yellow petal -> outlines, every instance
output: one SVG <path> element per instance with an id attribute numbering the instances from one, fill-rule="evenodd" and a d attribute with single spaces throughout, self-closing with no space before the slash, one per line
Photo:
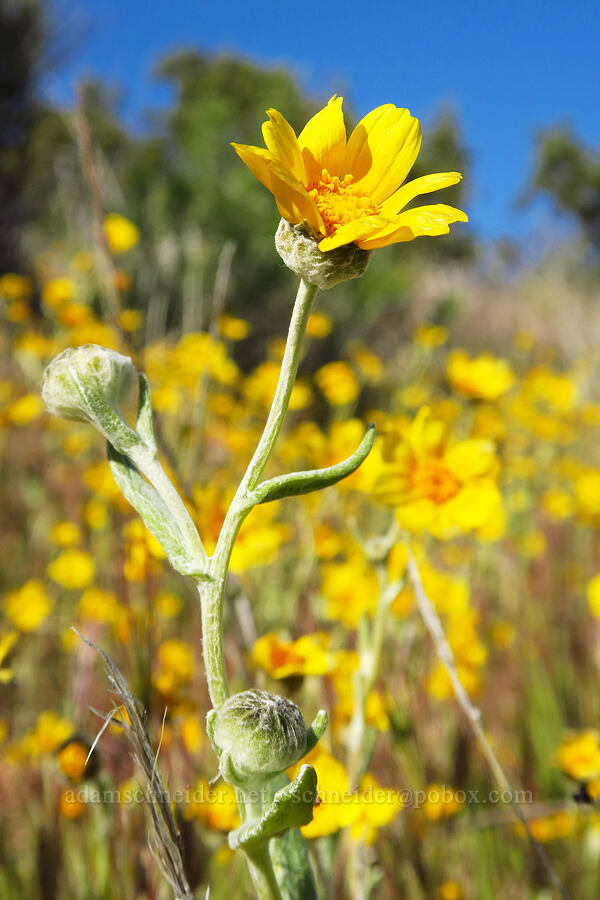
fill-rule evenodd
<path id="1" fill-rule="evenodd" d="M 446 509 L 458 526 L 463 530 L 468 530 L 481 527 L 501 503 L 501 496 L 497 486 L 492 478 L 482 478 L 468 483 L 452 498 L 446 503 Z"/>
<path id="2" fill-rule="evenodd" d="M 448 233 L 450 223 L 458 221 L 468 222 L 468 216 L 458 209 L 442 204 L 418 207 L 401 213 L 392 220 L 394 224 L 371 239 L 366 239 L 359 245 L 367 249 L 373 249 L 390 245 L 397 242 L 408 241 L 422 235 L 438 235 Z"/>
<path id="3" fill-rule="evenodd" d="M 452 473 L 462 482 L 487 474 L 495 463 L 495 446 L 492 441 L 474 438 L 459 442 L 447 451 L 444 457 L 444 461 Z"/>
<path id="4" fill-rule="evenodd" d="M 272 155 L 268 150 L 240 144 L 233 143 L 234 150 L 257 178 L 275 197 L 279 211 L 288 222 L 295 224 L 306 221 L 315 232 L 324 230 L 323 222 L 314 202 L 303 187 Z"/>
<path id="5" fill-rule="evenodd" d="M 263 124 L 262 131 L 266 146 L 273 156 L 279 160 L 284 167 L 288 169 L 295 178 L 301 183 L 305 182 L 305 172 L 301 152 L 295 132 L 283 115 L 273 108 L 267 110 L 270 121 Z"/>
<path id="6" fill-rule="evenodd" d="M 462 179 L 462 174 L 455 172 L 439 173 L 423 176 L 403 185 L 381 204 L 381 214 L 388 216 L 395 215 L 417 196 L 435 191 L 454 185 Z"/>
<path id="7" fill-rule="evenodd" d="M 380 108 L 367 116 L 357 126 L 350 139 L 346 155 L 347 171 L 354 175 L 355 184 L 373 199 L 374 203 L 381 203 L 392 194 L 405 179 L 419 152 L 421 141 L 421 124 L 405 109 L 389 106 Z"/>
<path id="8" fill-rule="evenodd" d="M 353 173 L 355 181 L 364 177 L 370 170 L 373 160 L 373 154 L 369 146 L 369 135 L 384 115 L 395 108 L 393 104 L 385 104 L 369 112 L 355 127 L 348 141 L 346 150 L 344 167 L 346 173 Z M 408 110 L 402 110 L 404 114 L 409 115 Z"/>
<path id="9" fill-rule="evenodd" d="M 333 96 L 327 106 L 310 119 L 298 137 L 298 143 L 301 150 L 306 172 L 307 186 L 320 177 L 323 169 L 327 169 L 331 175 L 338 175 L 342 174 L 346 145 L 346 134 L 342 109 L 342 98 Z"/>
<path id="10" fill-rule="evenodd" d="M 423 498 L 404 505 L 399 507 L 396 512 L 396 517 L 398 522 L 401 526 L 414 533 L 418 533 L 428 528 L 435 520 L 437 513 L 436 505 L 433 501 L 427 498 Z"/>
<path id="11" fill-rule="evenodd" d="M 339 227 L 333 235 L 327 237 L 320 241 L 319 245 L 319 250 L 325 252 L 347 244 L 369 236 L 374 236 L 389 224 L 389 220 L 379 216 L 369 216 L 362 219 L 357 219 Z"/>

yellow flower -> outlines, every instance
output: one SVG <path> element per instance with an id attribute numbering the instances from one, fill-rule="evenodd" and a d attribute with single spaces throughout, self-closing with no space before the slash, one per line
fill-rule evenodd
<path id="1" fill-rule="evenodd" d="M 75 293 L 75 283 L 70 279 L 65 277 L 61 277 L 52 280 L 46 283 L 43 288 L 42 295 L 43 302 L 48 308 L 53 309 L 62 306 L 71 302 Z"/>
<path id="2" fill-rule="evenodd" d="M 588 582 L 586 590 L 587 601 L 590 611 L 595 617 L 600 618 L 600 573 L 597 574 Z"/>
<path id="3" fill-rule="evenodd" d="M 310 315 L 307 324 L 306 331 L 306 335 L 315 338 L 324 338 L 331 332 L 332 326 L 332 321 L 330 317 L 322 313 L 313 311 Z"/>
<path id="4" fill-rule="evenodd" d="M 573 511 L 573 500 L 570 494 L 556 486 L 545 491 L 541 498 L 541 505 L 546 514 L 552 519 L 557 520 L 562 520 L 570 517 Z"/>
<path id="5" fill-rule="evenodd" d="M 432 784 L 427 787 L 426 794 L 426 798 L 423 807 L 426 818 L 431 821 L 435 821 L 455 815 L 460 809 L 462 804 L 453 790 L 446 785 Z"/>
<path id="6" fill-rule="evenodd" d="M 449 334 L 448 329 L 443 326 L 431 325 L 420 325 L 416 331 L 413 340 L 419 346 L 426 349 L 431 349 L 444 345 L 448 339 Z"/>
<path id="7" fill-rule="evenodd" d="M 131 309 L 125 309 L 121 311 L 119 318 L 121 326 L 125 332 L 134 332 L 141 328 L 143 324 L 143 315 L 139 310 Z"/>
<path id="8" fill-rule="evenodd" d="M 108 526 L 108 511 L 106 505 L 100 500 L 96 498 L 91 498 L 85 505 L 84 510 L 86 525 L 93 531 L 102 531 Z"/>
<path id="9" fill-rule="evenodd" d="M 101 623 L 111 623 L 115 621 L 119 610 L 119 606 L 117 598 L 114 593 L 93 586 L 87 588 L 83 593 L 79 601 L 78 608 L 79 617 Z"/>
<path id="10" fill-rule="evenodd" d="M 234 149 L 258 179 L 274 195 L 280 215 L 291 224 L 306 223 L 323 252 L 354 242 L 366 251 L 422 236 L 448 233 L 451 222 L 468 220 L 462 211 L 440 204 L 404 210 L 415 197 L 456 184 L 462 176 L 455 172 L 425 176 L 401 186 L 417 158 L 421 142 L 421 126 L 408 110 L 385 104 L 372 111 L 359 122 L 348 141 L 342 111 L 342 98 L 333 96 L 326 107 L 312 117 L 298 136 L 283 116 L 275 109 L 266 110 L 270 121 L 263 123 L 263 135 L 267 149 L 233 143 Z"/>
<path id="11" fill-rule="evenodd" d="M 73 734 L 73 725 L 67 720 L 62 718 L 55 712 L 50 709 L 39 714 L 35 728 L 25 734 L 21 742 L 21 749 L 26 757 L 35 758 L 41 755 L 52 753 Z"/>
<path id="12" fill-rule="evenodd" d="M 159 668 L 153 679 L 154 686 L 161 695 L 168 696 L 176 694 L 178 689 L 184 684 L 188 683 L 192 680 L 194 672 L 194 655 L 191 646 L 183 641 L 176 639 L 169 639 L 161 644 L 158 651 Z"/>
<path id="13" fill-rule="evenodd" d="M 6 318 L 13 323 L 21 323 L 27 321 L 31 315 L 31 311 L 28 302 L 16 300 L 11 302 L 6 312 Z"/>
<path id="14" fill-rule="evenodd" d="M 577 781 L 586 781 L 600 776 L 600 737 L 597 731 L 590 729 L 574 735 L 564 740 L 558 751 L 558 762 L 564 772 Z"/>
<path id="15" fill-rule="evenodd" d="M 367 696 L 365 704 L 365 722 L 380 731 L 387 731 L 390 727 L 390 722 L 388 712 L 390 707 L 389 700 L 383 697 L 380 692 L 376 690 L 372 690 Z"/>
<path id="16" fill-rule="evenodd" d="M 250 334 L 250 326 L 248 322 L 242 319 L 227 315 L 221 315 L 218 320 L 218 326 L 221 336 L 227 340 L 238 341 L 245 339 Z"/>
<path id="17" fill-rule="evenodd" d="M 489 400 L 496 400 L 514 386 L 516 379 L 510 364 L 505 360 L 496 358 L 489 354 L 483 354 L 473 358 L 460 349 L 450 354 L 447 367 L 447 373 L 450 383 L 455 390 L 468 396 Z"/>
<path id="18" fill-rule="evenodd" d="M 32 579 L 24 584 L 20 589 L 7 595 L 4 602 L 5 613 L 10 622 L 21 631 L 27 632 L 35 630 L 48 616 L 52 608 L 52 601 L 45 592 L 42 582 L 36 579 Z"/>
<path id="19" fill-rule="evenodd" d="M 40 396 L 35 393 L 29 393 L 14 401 L 8 408 L 7 415 L 11 422 L 16 425 L 27 425 L 41 415 L 45 410 L 44 404 Z"/>
<path id="20" fill-rule="evenodd" d="M 361 344 L 355 344 L 352 348 L 351 352 L 352 360 L 367 383 L 373 385 L 378 385 L 382 381 L 384 370 L 382 360 Z"/>
<path id="21" fill-rule="evenodd" d="M 531 832 L 536 840 L 543 843 L 554 840 L 566 837 L 573 831 L 576 824 L 576 817 L 569 811 L 560 811 L 543 818 L 530 820 L 528 824 Z"/>
<path id="22" fill-rule="evenodd" d="M 375 608 L 379 591 L 379 586 L 376 572 L 364 557 L 358 553 L 346 561 L 326 563 L 322 567 L 322 593 L 327 600 L 326 617 L 331 620 L 343 622 L 348 628 L 356 628 L 363 614 L 372 614 Z"/>
<path id="23" fill-rule="evenodd" d="M 279 377 L 280 369 L 280 364 L 274 361 L 264 361 L 246 378 L 244 385 L 244 393 L 249 400 L 254 403 L 258 402 L 268 410 L 272 403 Z M 312 401 L 312 394 L 305 384 L 300 380 L 295 382 L 290 399 L 290 410 L 296 410 L 304 408 Z"/>
<path id="24" fill-rule="evenodd" d="M 189 803 L 184 810 L 184 817 L 189 820 L 194 819 L 198 820 L 209 829 L 228 832 L 239 826 L 240 822 L 235 789 L 223 781 L 219 781 L 216 785 L 212 786 L 202 777 L 197 783 L 195 789 L 190 793 Z"/>
<path id="25" fill-rule="evenodd" d="M 493 624 L 490 629 L 490 639 L 496 648 L 504 648 L 513 644 L 516 636 L 516 630 L 514 625 L 508 622 L 500 621 Z"/>
<path id="26" fill-rule="evenodd" d="M 92 582 L 95 572 L 95 563 L 93 558 L 89 553 L 74 549 L 67 549 L 48 565 L 47 570 L 48 576 L 54 581 L 66 589 L 81 589 L 86 587 Z"/>
<path id="27" fill-rule="evenodd" d="M 81 533 L 79 528 L 75 523 L 68 521 L 62 521 L 55 524 L 52 528 L 50 532 L 49 538 L 51 542 L 59 546 L 66 547 L 75 545 L 81 540 Z"/>
<path id="28" fill-rule="evenodd" d="M 443 540 L 458 533 L 472 531 L 485 525 L 499 509 L 501 499 L 495 479 L 496 458 L 494 442 L 484 439 L 472 439 L 451 443 L 445 423 L 432 419 L 429 408 L 422 408 L 410 425 L 391 426 L 383 448 L 383 459 L 374 487 L 374 495 L 389 505 L 397 507 L 397 517 L 400 524 L 409 531 L 417 533 L 427 531 Z"/>
<path id="29" fill-rule="evenodd" d="M 346 363 L 341 361 L 328 363 L 319 369 L 315 376 L 315 381 L 328 402 L 334 406 L 344 406 L 354 402 L 358 396 L 360 387 L 352 368 Z"/>
<path id="30" fill-rule="evenodd" d="M 89 770 L 93 768 L 92 758 L 88 763 L 87 759 L 90 747 L 83 739 L 73 737 L 64 745 L 57 755 L 57 759 L 59 767 L 64 774 L 72 781 L 76 783 L 81 782 Z"/>
<path id="31" fill-rule="evenodd" d="M 197 753 L 201 748 L 203 741 L 203 729 L 201 720 L 196 714 L 188 714 L 183 717 L 180 727 L 182 739 L 187 751 L 191 754 Z"/>
<path id="32" fill-rule="evenodd" d="M 440 886 L 438 890 L 438 900 L 461 900 L 462 894 L 461 888 L 457 882 L 450 880 L 445 880 Z"/>
<path id="33" fill-rule="evenodd" d="M 136 245 L 139 240 L 139 230 L 137 226 L 124 217 L 116 213 L 109 213 L 104 220 L 104 229 L 107 241 L 110 249 L 113 253 L 118 254 L 124 253 Z"/>
<path id="34" fill-rule="evenodd" d="M 368 773 L 361 779 L 359 791 L 353 795 L 346 814 L 350 825 L 350 833 L 353 840 L 363 842 L 368 845 L 373 844 L 377 836 L 377 829 L 391 822 L 397 816 L 404 804 L 401 795 L 394 790 L 382 788 L 374 776 Z"/>
<path id="35" fill-rule="evenodd" d="M 123 530 L 126 541 L 126 557 L 123 568 L 125 578 L 131 582 L 143 582 L 149 573 L 153 571 L 160 571 L 160 567 L 156 561 L 165 557 L 164 552 L 158 541 L 145 527 L 141 520 L 135 519 L 126 524 Z"/>
<path id="36" fill-rule="evenodd" d="M 72 590 L 87 587 L 93 579 L 96 568 L 96 564 L 90 554 L 82 550 L 66 550 L 50 563 L 47 570 L 50 578 L 62 587 Z"/>
<path id="37" fill-rule="evenodd" d="M 169 592 L 162 592 L 155 597 L 153 605 L 154 610 L 163 618 L 175 618 L 180 613 L 182 606 L 181 598 L 177 595 Z"/>
<path id="38" fill-rule="evenodd" d="M 271 632 L 260 637 L 255 644 L 252 651 L 252 661 L 275 679 L 285 678 L 294 675 L 322 675 L 331 671 L 335 664 L 335 657 L 328 651 L 329 637 L 326 633 L 317 633 L 303 636 L 295 641 L 282 641 L 275 633 Z"/>
<path id="39" fill-rule="evenodd" d="M 61 816 L 66 819 L 70 819 L 74 820 L 79 818 L 86 812 L 87 805 L 72 788 L 65 788 L 61 793 L 59 804 L 59 811 Z"/>
<path id="40" fill-rule="evenodd" d="M 18 640 L 18 632 L 12 631 L 0 631 L 0 684 L 5 684 L 11 681 L 13 676 L 12 669 L 3 666 L 4 661 L 7 657 Z M 0 719 L 0 732 L 1 730 L 2 722 Z"/>
<path id="41" fill-rule="evenodd" d="M 33 286 L 29 278 L 16 273 L 6 273 L 0 277 L 0 294 L 8 301 L 24 301 L 30 299 L 33 293 Z"/>
<path id="42" fill-rule="evenodd" d="M 335 833 L 341 828 L 348 824 L 348 808 L 351 797 L 349 776 L 343 764 L 321 747 L 317 747 L 301 762 L 311 764 L 317 772 L 318 784 L 318 804 L 314 809 L 313 820 L 301 829 L 304 836 L 308 839 Z M 300 763 L 289 773 L 290 777 L 294 777 L 300 767 Z"/>
<path id="43" fill-rule="evenodd" d="M 242 526 L 232 552 L 230 568 L 233 573 L 238 574 L 244 572 L 253 567 L 268 565 L 275 559 L 281 547 L 291 536 L 291 530 L 290 525 L 272 520 L 277 511 L 274 504 L 256 507 Z"/>

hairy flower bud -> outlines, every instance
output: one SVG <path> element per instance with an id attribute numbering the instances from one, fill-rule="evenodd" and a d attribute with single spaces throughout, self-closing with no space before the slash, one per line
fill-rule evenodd
<path id="1" fill-rule="evenodd" d="M 44 373 L 42 391 L 42 397 L 49 411 L 56 416 L 92 423 L 112 442 L 125 439 L 127 443 L 135 434 L 125 423 L 122 405 L 129 396 L 136 381 L 136 371 L 130 359 L 110 349 L 92 344 L 88 344 L 75 348 L 68 348 L 60 354 L 49 364 Z"/>
<path id="2" fill-rule="evenodd" d="M 346 244 L 338 248 L 325 252 L 319 251 L 318 242 L 304 225 L 292 225 L 282 218 L 275 236 L 276 247 L 285 264 L 308 283 L 315 285 L 322 290 L 326 290 L 341 282 L 360 277 L 366 269 L 370 258 L 370 252 L 360 248 L 354 243 Z"/>
<path id="3" fill-rule="evenodd" d="M 210 725 L 211 739 L 222 754 L 228 754 L 235 779 L 246 784 L 252 781 L 260 781 L 266 776 L 280 772 L 299 760 L 306 751 L 307 736 L 308 730 L 300 710 L 294 703 L 283 697 L 259 690 L 248 690 L 232 696 L 214 713 Z"/>

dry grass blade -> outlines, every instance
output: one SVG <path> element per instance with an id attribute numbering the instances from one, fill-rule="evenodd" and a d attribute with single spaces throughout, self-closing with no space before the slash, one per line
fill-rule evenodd
<path id="1" fill-rule="evenodd" d="M 165 789 L 157 763 L 157 755 L 153 750 L 151 740 L 145 726 L 142 707 L 132 694 L 123 676 L 107 654 L 100 648 L 74 628 L 79 637 L 104 660 L 109 681 L 121 703 L 108 716 L 113 719 L 116 713 L 120 712 L 120 724 L 133 749 L 133 758 L 144 779 L 145 793 L 153 828 L 149 840 L 150 849 L 164 876 L 172 886 L 177 900 L 194 900 L 185 875 L 180 835 L 173 817 L 168 793 Z"/>
<path id="2" fill-rule="evenodd" d="M 441 622 L 431 601 L 424 590 L 419 569 L 413 555 L 409 552 L 408 572 L 414 591 L 420 613 L 434 643 L 435 650 L 449 677 L 455 698 L 467 718 L 481 749 L 500 788 L 511 797 L 511 808 L 515 817 L 526 832 L 530 845 L 546 871 L 554 889 L 565 900 L 569 900 L 569 896 L 542 845 L 536 840 L 508 779 L 482 727 L 480 710 L 474 706 L 459 677 L 453 652 L 446 638 Z"/>

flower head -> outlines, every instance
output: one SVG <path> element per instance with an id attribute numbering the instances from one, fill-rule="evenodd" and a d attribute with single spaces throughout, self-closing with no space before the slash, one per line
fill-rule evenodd
<path id="1" fill-rule="evenodd" d="M 293 225 L 305 224 L 318 242 L 319 251 L 326 252 L 354 242 L 365 251 L 424 236 L 448 233 L 451 222 L 467 220 L 467 216 L 455 208 L 442 204 L 404 209 L 416 196 L 456 184 L 462 176 L 455 172 L 428 175 L 402 185 L 417 157 L 421 142 L 421 125 L 407 110 L 385 103 L 362 118 L 347 140 L 342 110 L 342 98 L 334 95 L 326 107 L 312 117 L 298 136 L 283 116 L 275 109 L 266 110 L 270 120 L 262 125 L 266 149 L 233 143 L 236 152 L 256 176 L 273 194 L 283 219 Z"/>
<path id="2" fill-rule="evenodd" d="M 395 507 L 398 520 L 402 526 L 412 532 L 427 531 L 442 539 L 483 527 L 501 510 L 501 497 L 496 483 L 497 463 L 494 443 L 488 440 L 475 438 L 453 442 L 445 424 L 432 418 L 429 408 L 423 407 L 411 423 L 390 423 L 383 451 L 383 458 L 374 486 L 374 495 L 387 504 Z"/>

